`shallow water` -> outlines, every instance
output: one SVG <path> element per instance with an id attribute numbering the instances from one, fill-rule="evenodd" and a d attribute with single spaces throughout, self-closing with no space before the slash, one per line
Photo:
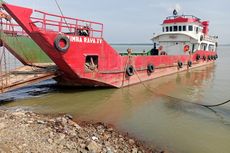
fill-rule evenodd
<path id="1" fill-rule="evenodd" d="M 69 113 L 73 115 L 76 119 L 83 120 L 90 120 L 101 121 L 113 124 L 122 131 L 127 132 L 151 145 L 156 145 L 162 147 L 167 147 L 174 152 L 185 153 L 230 153 L 230 103 L 210 109 L 192 103 L 209 104 L 216 104 L 230 99 L 230 81 L 229 77 L 230 73 L 230 47 L 219 47 L 219 60 L 214 64 L 187 72 L 180 73 L 164 77 L 136 85 L 121 89 L 89 89 L 85 88 L 71 89 L 65 89 L 56 87 L 54 82 L 51 80 L 32 86 L 0 95 L 0 99 L 12 97 L 16 98 L 16 101 L 3 105 L 12 109 L 20 108 L 46 114 Z M 138 50 L 148 49 L 152 46 L 132 46 Z M 114 46 L 121 50 L 125 50 L 129 46 Z"/>

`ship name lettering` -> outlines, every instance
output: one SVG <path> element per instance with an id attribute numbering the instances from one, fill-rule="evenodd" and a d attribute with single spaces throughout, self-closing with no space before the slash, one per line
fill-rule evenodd
<path id="1" fill-rule="evenodd" d="M 102 39 L 98 38 L 85 37 L 73 36 L 66 36 L 69 38 L 70 42 L 86 43 L 97 44 L 101 44 L 102 43 Z"/>

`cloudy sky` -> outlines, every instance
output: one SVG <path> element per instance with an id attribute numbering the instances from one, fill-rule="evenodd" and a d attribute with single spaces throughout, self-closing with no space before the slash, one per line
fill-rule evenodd
<path id="1" fill-rule="evenodd" d="M 230 44 L 230 0 L 187 0 L 139 0 L 57 0 L 60 5 L 65 16 L 68 16 L 100 22 L 104 23 L 104 38 L 110 43 L 151 43 L 150 39 L 153 33 L 158 33 L 161 29 L 160 25 L 166 16 L 172 15 L 172 10 L 175 8 L 180 9 L 179 14 L 185 14 L 194 15 L 204 20 L 210 20 L 210 35 L 219 35 L 219 42 L 222 44 Z M 5 0 L 9 3 L 29 7 L 53 13 L 60 13 L 55 3 L 55 0 Z"/>

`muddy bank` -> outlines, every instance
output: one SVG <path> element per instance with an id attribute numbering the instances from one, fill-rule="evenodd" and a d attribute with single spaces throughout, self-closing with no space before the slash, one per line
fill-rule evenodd
<path id="1" fill-rule="evenodd" d="M 73 121 L 71 115 L 66 115 L 58 117 L 52 117 L 48 116 L 40 115 L 30 112 L 18 111 L 14 111 L 4 110 L 0 109 L 0 153 L 9 152 L 44 152 L 49 153 L 58 152 L 78 152 L 85 153 L 90 152 L 95 153 L 100 152 L 104 153 L 123 152 L 141 153 L 144 152 L 152 152 L 156 153 L 161 152 L 161 153 L 166 152 L 159 149 L 150 149 L 146 147 L 143 143 L 137 141 L 127 135 L 121 133 L 115 130 L 112 126 L 106 125 L 102 123 L 77 123 Z"/>

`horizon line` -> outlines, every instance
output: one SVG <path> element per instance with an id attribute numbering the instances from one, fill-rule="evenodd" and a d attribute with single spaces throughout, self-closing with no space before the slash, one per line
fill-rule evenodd
<path id="1" fill-rule="evenodd" d="M 151 43 L 108 43 L 111 45 L 154 45 Z M 230 46 L 230 44 L 219 44 L 219 46 Z"/>

